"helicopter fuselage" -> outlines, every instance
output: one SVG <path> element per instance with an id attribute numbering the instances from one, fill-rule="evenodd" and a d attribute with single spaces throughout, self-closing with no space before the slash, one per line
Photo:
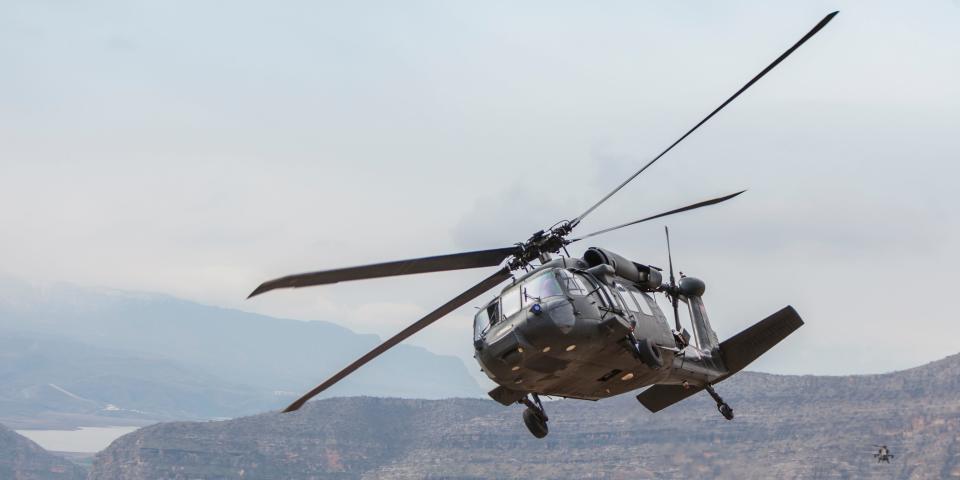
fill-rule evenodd
<path id="1" fill-rule="evenodd" d="M 688 342 L 690 334 L 672 329 L 653 295 L 663 295 L 659 272 L 648 266 L 646 278 L 616 269 L 608 263 L 624 263 L 626 259 L 599 249 L 591 249 L 610 255 L 615 260 L 604 263 L 602 259 L 585 255 L 585 259 L 561 258 L 547 262 L 517 279 L 476 314 L 474 338 L 475 357 L 488 377 L 501 386 L 490 393 L 493 398 L 506 405 L 529 393 L 592 400 L 613 396 L 654 384 L 707 385 L 727 372 L 717 351 L 716 335 L 711 330 L 699 296 L 679 297 L 690 314 L 694 329 L 694 342 Z"/>

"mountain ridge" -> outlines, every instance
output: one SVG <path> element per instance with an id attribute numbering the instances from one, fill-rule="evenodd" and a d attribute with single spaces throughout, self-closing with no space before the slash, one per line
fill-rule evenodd
<path id="1" fill-rule="evenodd" d="M 7 479 L 30 480 L 84 480 L 88 474 L 80 467 L 65 459 L 48 452 L 35 443 L 0 424 L 0 478 Z"/>
<path id="2" fill-rule="evenodd" d="M 0 370 L 0 385 L 17 385 L 19 389 L 5 395 L 0 391 L 0 418 L 10 421 L 14 408 L 28 408 L 29 392 L 23 389 L 53 384 L 67 388 L 51 359 L 58 357 L 68 370 L 77 361 L 90 361 L 104 369 L 102 358 L 122 352 L 125 356 L 117 356 L 117 377 L 91 383 L 86 397 L 98 398 L 95 391 L 108 385 L 120 396 L 126 387 L 136 410 L 151 410 L 143 399 L 162 396 L 164 387 L 183 393 L 205 391 L 209 394 L 183 400 L 194 405 L 170 405 L 152 420 L 194 419 L 242 415 L 282 406 L 344 366 L 348 359 L 358 357 L 381 342 L 377 335 L 359 334 L 329 322 L 283 319 L 187 301 L 170 296 L 59 284 L 39 286 L 0 276 L 0 341 L 12 345 L 22 338 L 38 344 L 43 353 L 18 350 L 17 370 Z M 336 395 L 378 394 L 402 397 L 478 397 L 484 394 L 461 360 L 455 357 L 435 354 L 421 347 L 400 345 L 338 385 Z M 146 385 L 134 369 L 119 371 L 125 362 L 140 362 L 144 378 L 158 380 Z M 233 392 L 228 403 L 212 404 L 206 400 L 216 392 Z M 91 380 L 98 370 L 92 366 L 84 370 L 76 368 L 78 375 Z M 172 371 L 186 369 L 187 386 Z M 67 360 L 64 351 L 77 354 Z M 32 387 L 20 381 L 32 378 Z M 101 349 L 97 355 L 84 350 Z M 101 397 L 102 403 L 117 403 Z"/>
<path id="3" fill-rule="evenodd" d="M 960 384 L 953 373 L 960 371 L 960 354 L 892 373 L 855 376 L 798 376 L 743 372 L 716 386 L 738 415 L 733 421 L 723 421 L 709 397 L 702 393 L 656 414 L 647 413 L 630 394 L 596 402 L 565 400 L 546 402 L 552 433 L 544 440 L 533 439 L 522 425 L 519 406 L 507 407 L 482 399 L 419 400 L 363 397 L 322 399 L 308 404 L 301 412 L 289 414 L 268 413 L 222 422 L 158 424 L 121 437 L 96 457 L 90 478 L 99 480 L 161 478 L 179 478 L 168 473 L 205 478 L 685 478 L 695 475 L 710 478 L 945 478 L 960 475 Z M 889 444 L 896 455 L 894 463 L 877 465 L 872 456 L 872 444 Z"/>

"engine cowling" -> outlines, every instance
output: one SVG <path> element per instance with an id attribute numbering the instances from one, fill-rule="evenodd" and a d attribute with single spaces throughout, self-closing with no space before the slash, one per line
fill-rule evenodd
<path id="1" fill-rule="evenodd" d="M 642 289 L 650 291 L 659 289 L 662 282 L 662 275 L 657 269 L 631 261 L 611 251 L 596 247 L 591 247 L 584 253 L 583 260 L 592 267 L 599 265 L 607 265 L 612 267 L 617 276 L 621 277 L 636 284 Z"/>

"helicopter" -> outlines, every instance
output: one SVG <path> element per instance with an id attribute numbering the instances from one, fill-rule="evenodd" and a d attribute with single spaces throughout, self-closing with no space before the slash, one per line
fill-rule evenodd
<path id="1" fill-rule="evenodd" d="M 873 454 L 874 457 L 877 461 L 877 463 L 888 463 L 894 458 L 894 454 L 890 453 L 890 449 L 885 445 L 872 445 L 877 448 L 878 448 L 878 452 Z"/>
<path id="2" fill-rule="evenodd" d="M 504 247 L 290 275 L 262 283 L 247 298 L 280 288 L 296 288 L 365 279 L 500 266 L 495 272 L 394 335 L 286 407 L 282 412 L 293 412 L 370 361 L 446 315 L 509 280 L 498 295 L 479 309 L 474 319 L 474 356 L 487 376 L 498 385 L 488 396 L 506 406 L 523 404 L 523 420 L 531 434 L 540 439 L 548 435 L 548 417 L 540 396 L 598 400 L 650 386 L 635 397 L 653 413 L 705 390 L 716 403 L 719 414 L 732 421 L 735 412 L 717 393 L 713 386 L 735 374 L 804 324 L 795 309 L 788 306 L 721 343 L 711 326 L 704 304 L 705 282 L 692 276 L 675 277 L 668 230 L 665 226 L 668 271 L 652 265 L 636 262 L 603 248 L 589 247 L 581 257 L 570 256 L 567 245 L 622 228 L 727 201 L 745 191 L 706 200 L 576 237 L 570 237 L 581 221 L 748 89 L 824 27 L 838 12 L 826 15 L 810 31 L 696 125 L 580 215 L 533 233 L 526 241 Z M 673 326 L 655 300 L 657 294 L 668 300 L 672 310 Z M 680 324 L 681 303 L 692 325 L 692 334 Z"/>

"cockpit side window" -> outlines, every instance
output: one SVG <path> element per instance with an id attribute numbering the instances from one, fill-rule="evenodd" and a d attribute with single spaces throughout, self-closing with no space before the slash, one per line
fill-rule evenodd
<path id="1" fill-rule="evenodd" d="M 583 293 L 580 295 L 590 295 L 590 297 L 599 300 L 599 304 L 603 307 L 608 309 L 611 304 L 612 300 L 610 300 L 609 291 L 601 285 L 596 283 L 589 276 L 578 273 L 574 273 L 572 277 L 576 287 L 567 287 L 570 288 L 579 288 Z"/>
<path id="2" fill-rule="evenodd" d="M 499 320 L 499 301 L 495 301 L 485 307 L 480 309 L 475 316 L 474 321 L 474 340 L 478 340 L 482 338 L 492 325 L 496 324 Z"/>
<path id="3" fill-rule="evenodd" d="M 576 275 L 566 270 L 558 270 L 558 277 L 560 281 L 564 286 L 569 294 L 576 296 L 585 296 L 593 289 L 588 287 L 589 283 L 578 274 Z"/>
<path id="4" fill-rule="evenodd" d="M 502 318 L 508 318 L 519 312 L 522 307 L 521 298 L 521 286 L 517 285 L 508 289 L 501 295 L 501 302 Z"/>

